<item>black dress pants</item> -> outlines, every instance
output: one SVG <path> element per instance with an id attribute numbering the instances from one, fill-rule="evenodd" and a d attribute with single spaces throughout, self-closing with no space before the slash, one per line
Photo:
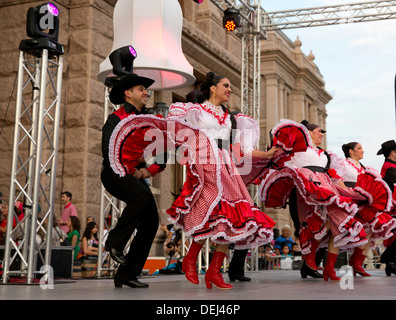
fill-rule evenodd
<path id="1" fill-rule="evenodd" d="M 244 276 L 244 272 L 245 260 L 248 252 L 247 248 L 242 250 L 235 250 L 230 263 L 228 273 L 231 278 L 233 277 L 240 276 Z"/>
<path id="2" fill-rule="evenodd" d="M 386 248 L 384 252 L 382 254 L 380 260 L 381 263 L 387 263 L 385 264 L 392 263 L 396 263 L 396 241 L 394 241 L 391 245 L 391 246 Z"/>
<path id="3" fill-rule="evenodd" d="M 137 230 L 126 256 L 127 261 L 127 265 L 120 265 L 115 278 L 121 281 L 126 281 L 134 279 L 141 273 L 148 256 L 153 241 L 158 230 L 159 222 L 158 213 L 154 197 L 148 185 L 143 180 L 139 180 L 131 175 L 120 177 L 109 168 L 104 168 L 101 174 L 101 180 L 106 190 L 112 195 L 118 199 L 126 203 L 126 205 L 114 228 L 110 230 L 107 241 L 110 247 L 122 252 L 130 239 L 134 231 Z"/>

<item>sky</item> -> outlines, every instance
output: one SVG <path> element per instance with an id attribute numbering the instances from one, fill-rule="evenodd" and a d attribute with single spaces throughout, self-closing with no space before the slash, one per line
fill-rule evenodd
<path id="1" fill-rule="evenodd" d="M 364 157 L 361 161 L 364 165 L 380 170 L 385 157 L 376 155 L 383 142 L 396 139 L 395 108 L 395 91 L 394 87 L 396 70 L 396 19 L 388 19 L 383 21 L 355 23 L 285 30 L 282 31 L 293 41 L 299 36 L 302 43 L 302 51 L 307 55 L 312 51 L 315 57 L 314 61 L 318 67 L 324 79 L 326 90 L 333 98 L 326 106 L 328 116 L 326 121 L 327 149 L 342 157 L 341 144 L 356 141 L 361 143 L 365 152 Z M 354 0 L 261 0 L 261 7 L 268 12 L 363 2 Z"/>

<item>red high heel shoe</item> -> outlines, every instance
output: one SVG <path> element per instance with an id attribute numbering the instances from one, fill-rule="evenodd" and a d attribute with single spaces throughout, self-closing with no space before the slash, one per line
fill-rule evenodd
<path id="1" fill-rule="evenodd" d="M 350 258 L 349 263 L 350 266 L 352 266 L 354 276 L 356 276 L 356 273 L 364 277 L 370 277 L 371 275 L 366 272 L 363 267 L 363 263 L 366 256 L 364 255 L 363 254 L 363 249 L 357 248 L 355 248 L 353 253 Z"/>
<path id="2" fill-rule="evenodd" d="M 329 281 L 327 280 L 329 279 L 333 281 L 339 281 L 342 279 L 338 277 L 337 277 L 335 272 L 334 267 L 338 254 L 336 254 L 328 252 L 327 255 L 326 263 L 323 272 L 323 276 L 325 281 Z"/>
<path id="3" fill-rule="evenodd" d="M 212 284 L 216 286 L 217 288 L 222 289 L 231 289 L 234 287 L 230 284 L 225 283 L 223 278 L 220 272 L 221 266 L 226 255 L 225 253 L 214 251 L 209 267 L 206 273 L 205 278 L 206 287 L 210 289 L 212 288 Z"/>
<path id="4" fill-rule="evenodd" d="M 188 251 L 187 255 L 183 258 L 182 267 L 182 272 L 184 272 L 186 277 L 188 281 L 194 284 L 199 284 L 199 281 L 197 271 L 197 266 L 196 264 L 198 255 L 202 247 L 202 246 L 197 243 L 198 242 L 193 241 Z"/>

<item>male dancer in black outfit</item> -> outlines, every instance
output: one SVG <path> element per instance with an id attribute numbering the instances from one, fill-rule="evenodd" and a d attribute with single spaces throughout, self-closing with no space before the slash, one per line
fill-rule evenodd
<path id="1" fill-rule="evenodd" d="M 145 180 L 165 169 L 165 164 L 153 164 L 147 168 L 143 162 L 136 167 L 132 173 L 121 177 L 114 172 L 110 165 L 108 148 L 111 135 L 117 124 L 123 119 L 132 114 L 147 114 L 146 104 L 148 96 L 147 88 L 153 84 L 154 80 L 133 74 L 122 77 L 119 82 L 115 84 L 110 94 L 110 101 L 115 104 L 124 104 L 109 116 L 103 127 L 102 143 L 103 165 L 101 180 L 106 190 L 116 198 L 127 203 L 116 225 L 109 233 L 105 246 L 113 259 L 120 264 L 114 280 L 115 287 L 119 288 L 123 285 L 135 288 L 146 288 L 149 284 L 140 282 L 137 278 L 140 274 L 146 261 L 153 241 L 158 229 L 159 224 L 158 213 L 154 197 Z M 124 256 L 123 251 L 136 228 L 137 230 L 129 249 L 128 254 Z"/>

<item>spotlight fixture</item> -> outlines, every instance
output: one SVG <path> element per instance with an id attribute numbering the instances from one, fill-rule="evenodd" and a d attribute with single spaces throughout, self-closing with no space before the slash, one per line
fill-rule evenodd
<path id="1" fill-rule="evenodd" d="M 59 10 L 55 4 L 48 2 L 36 7 L 29 8 L 27 15 L 27 21 L 26 28 L 27 34 L 31 39 L 25 39 L 20 42 L 19 49 L 29 53 L 30 54 L 39 57 L 42 53 L 42 49 L 47 49 L 51 55 L 55 55 L 58 56 L 64 54 L 63 46 L 57 42 L 59 34 Z"/>
<path id="2" fill-rule="evenodd" d="M 137 53 L 133 47 L 129 45 L 129 46 L 122 47 L 112 52 L 109 56 L 110 61 L 113 67 L 113 73 L 117 76 L 127 75 L 132 73 L 133 69 L 133 62 L 136 57 L 137 57 Z"/>
<path id="3" fill-rule="evenodd" d="M 27 15 L 27 35 L 32 38 L 37 38 L 46 37 L 58 42 L 59 30 L 59 10 L 53 3 L 49 2 L 38 6 L 29 8 Z"/>
<path id="4" fill-rule="evenodd" d="M 240 12 L 238 9 L 234 8 L 228 8 L 224 11 L 223 22 L 223 27 L 226 28 L 227 31 L 233 31 L 240 26 Z"/>
<path id="5" fill-rule="evenodd" d="M 204 2 L 204 0 L 192 0 L 195 2 L 200 4 Z"/>

